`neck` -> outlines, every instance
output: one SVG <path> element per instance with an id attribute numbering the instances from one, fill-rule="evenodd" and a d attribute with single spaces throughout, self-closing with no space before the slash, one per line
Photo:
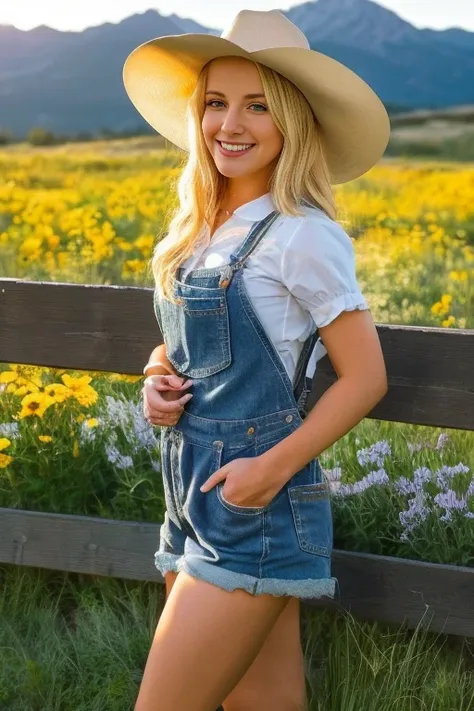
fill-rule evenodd
<path id="1" fill-rule="evenodd" d="M 225 192 L 220 204 L 220 208 L 231 213 L 243 205 L 256 199 L 269 192 L 268 181 L 267 174 L 263 179 L 255 180 L 251 180 L 247 177 L 235 178 L 229 178 L 226 187 Z"/>

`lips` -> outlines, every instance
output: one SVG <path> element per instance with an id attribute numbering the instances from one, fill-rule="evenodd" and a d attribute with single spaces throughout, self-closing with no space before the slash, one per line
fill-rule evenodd
<path id="1" fill-rule="evenodd" d="M 229 150 L 224 148 L 220 141 L 216 140 L 219 150 L 224 156 L 229 157 L 237 157 L 248 154 L 255 144 L 239 144 L 242 145 L 250 145 L 250 147 L 244 150 Z M 235 145 L 240 145 L 238 144 L 232 144 Z"/>

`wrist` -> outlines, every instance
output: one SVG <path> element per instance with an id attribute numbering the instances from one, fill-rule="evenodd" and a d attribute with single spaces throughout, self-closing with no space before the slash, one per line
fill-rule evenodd
<path id="1" fill-rule="evenodd" d="M 280 441 L 268 450 L 257 456 L 257 463 L 263 470 L 267 471 L 270 478 L 280 486 L 284 486 L 292 477 L 294 475 L 295 471 L 292 465 L 286 465 L 281 452 Z M 278 446 L 278 451 L 275 450 Z"/>
<path id="2" fill-rule="evenodd" d="M 174 375 L 173 371 L 169 368 L 163 363 L 159 361 L 151 361 L 145 365 L 142 372 L 147 377 L 151 375 Z"/>

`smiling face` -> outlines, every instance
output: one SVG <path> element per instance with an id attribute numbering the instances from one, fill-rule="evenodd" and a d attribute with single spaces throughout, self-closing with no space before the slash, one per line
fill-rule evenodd
<path id="1" fill-rule="evenodd" d="M 264 93 L 259 73 L 255 65 L 244 58 L 227 57 L 214 60 L 209 65 L 206 87 L 205 107 L 202 123 L 202 130 L 205 142 L 219 172 L 226 177 L 233 179 L 252 176 L 256 180 L 268 180 L 272 172 L 283 145 L 283 136 L 272 119 Z"/>

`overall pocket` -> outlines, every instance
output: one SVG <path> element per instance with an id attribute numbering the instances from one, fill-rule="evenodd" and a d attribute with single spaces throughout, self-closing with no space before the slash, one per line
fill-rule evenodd
<path id="1" fill-rule="evenodd" d="M 228 309 L 225 293 L 220 290 L 196 288 L 196 296 L 178 296 L 179 301 L 176 305 L 162 298 L 155 306 L 155 310 L 159 309 L 161 329 L 166 347 L 167 357 L 179 373 L 191 378 L 207 377 L 224 369 L 231 364 L 231 353 Z"/>
<path id="2" fill-rule="evenodd" d="M 268 509 L 268 506 L 252 507 L 241 506 L 227 500 L 224 496 L 223 492 L 225 481 L 216 484 L 216 495 L 219 502 L 224 508 L 233 513 L 250 516 L 261 514 Z M 229 463 L 223 461 L 223 442 L 216 442 L 214 445 L 212 463 L 210 475 L 222 467 L 225 463 Z M 232 459 L 248 456 L 249 451 L 254 452 L 256 447 L 252 444 L 237 453 Z"/>
<path id="3" fill-rule="evenodd" d="M 300 548 L 304 551 L 315 554 L 330 557 L 333 543 L 333 529 L 329 486 L 326 481 L 288 487 L 288 494 L 293 515 L 294 523 Z"/>

